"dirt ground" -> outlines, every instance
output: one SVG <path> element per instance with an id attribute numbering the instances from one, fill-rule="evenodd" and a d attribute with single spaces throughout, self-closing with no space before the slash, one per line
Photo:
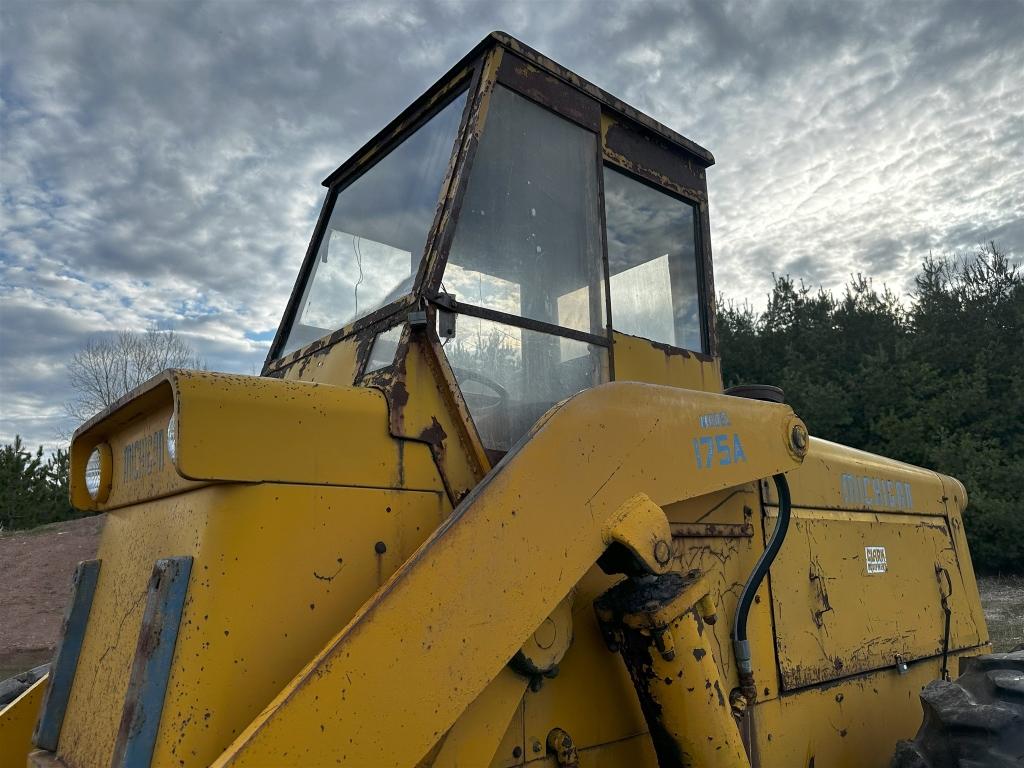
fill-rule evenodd
<path id="1" fill-rule="evenodd" d="M 50 660 L 58 638 L 74 570 L 78 562 L 95 556 L 104 516 L 99 516 L 45 526 L 30 531 L 0 534 L 0 680 Z M 1024 577 L 979 577 L 979 586 L 992 640 L 996 651 L 1005 651 L 1024 641 Z"/>
<path id="2" fill-rule="evenodd" d="M 0 680 L 50 660 L 61 629 L 65 607 L 70 595 L 74 570 L 79 561 L 95 557 L 104 515 L 43 526 L 29 531 L 0 534 Z"/>

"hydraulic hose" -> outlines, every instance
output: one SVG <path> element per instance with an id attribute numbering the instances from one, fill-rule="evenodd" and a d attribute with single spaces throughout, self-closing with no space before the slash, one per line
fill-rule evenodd
<path id="1" fill-rule="evenodd" d="M 753 702 L 756 696 L 751 660 L 750 646 L 747 636 L 747 623 L 750 607 L 758 589 L 783 544 L 789 525 L 791 513 L 791 498 L 788 483 L 783 474 L 775 474 L 773 478 L 779 498 L 779 511 L 777 520 L 772 536 L 745 584 L 736 609 L 733 631 L 733 649 L 737 662 L 740 687 L 749 702 Z"/>

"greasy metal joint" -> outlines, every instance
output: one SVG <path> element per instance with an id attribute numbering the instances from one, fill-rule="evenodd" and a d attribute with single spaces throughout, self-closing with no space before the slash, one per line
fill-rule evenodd
<path id="1" fill-rule="evenodd" d="M 654 555 L 657 562 L 661 565 L 666 565 L 669 561 L 671 557 L 671 548 L 668 542 L 663 539 L 658 539 L 655 545 Z"/>
<path id="2" fill-rule="evenodd" d="M 602 537 L 609 550 L 598 564 L 608 573 L 653 574 L 664 573 L 671 560 L 671 531 L 664 511 L 645 494 L 640 493 L 625 501 L 604 525 Z"/>
<path id="3" fill-rule="evenodd" d="M 734 717 L 739 718 L 744 717 L 751 703 L 739 688 L 731 690 L 729 700 L 732 713 Z"/>
<path id="4" fill-rule="evenodd" d="M 539 626 L 512 659 L 509 665 L 517 672 L 529 678 L 538 691 L 544 677 L 551 679 L 558 675 L 559 664 L 573 642 L 573 624 L 572 613 L 576 591 L 572 591 Z"/>
<path id="5" fill-rule="evenodd" d="M 571 737 L 565 730 L 555 727 L 549 733 L 546 740 L 548 752 L 554 756 L 557 765 L 563 768 L 577 768 L 579 764 L 579 754 Z"/>
<path id="6" fill-rule="evenodd" d="M 793 424 L 790 437 L 792 449 L 800 456 L 805 455 L 809 444 L 809 437 L 805 426 L 801 423 Z"/>
<path id="7" fill-rule="evenodd" d="M 704 622 L 710 625 L 714 625 L 717 621 L 717 609 L 713 599 L 709 593 L 700 599 L 697 604 L 697 608 Z"/>
<path id="8" fill-rule="evenodd" d="M 612 637 L 630 673 L 658 758 L 659 766 L 725 766 L 729 768 L 749 768 L 749 763 L 733 714 L 733 707 L 726 697 L 710 638 L 702 617 L 709 607 L 707 584 L 698 570 L 685 573 L 671 572 L 653 576 L 630 577 L 615 585 L 595 601 L 595 610 L 605 638 Z"/>
<path id="9" fill-rule="evenodd" d="M 675 657 L 675 649 L 673 636 L 663 629 L 659 631 L 656 630 L 652 632 L 652 636 L 655 646 L 662 658 L 666 661 L 672 661 Z"/>
<path id="10" fill-rule="evenodd" d="M 733 646 L 734 654 L 737 664 L 738 678 L 741 692 L 748 702 L 753 703 L 757 697 L 757 692 L 753 674 L 750 643 L 747 639 L 739 640 L 733 639 Z"/>

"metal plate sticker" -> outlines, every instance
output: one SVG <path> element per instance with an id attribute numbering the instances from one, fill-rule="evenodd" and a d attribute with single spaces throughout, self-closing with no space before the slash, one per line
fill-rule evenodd
<path id="1" fill-rule="evenodd" d="M 884 547 L 865 547 L 865 556 L 866 570 L 868 574 L 874 574 L 885 573 L 887 569 L 887 562 L 886 551 Z"/>

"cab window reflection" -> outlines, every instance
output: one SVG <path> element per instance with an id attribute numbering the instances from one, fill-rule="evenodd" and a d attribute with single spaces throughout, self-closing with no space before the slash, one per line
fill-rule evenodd
<path id="1" fill-rule="evenodd" d="M 612 322 L 614 330 L 678 347 L 695 350 L 702 350 L 696 243 L 695 207 L 655 189 L 607 166 L 604 173 Z"/>

